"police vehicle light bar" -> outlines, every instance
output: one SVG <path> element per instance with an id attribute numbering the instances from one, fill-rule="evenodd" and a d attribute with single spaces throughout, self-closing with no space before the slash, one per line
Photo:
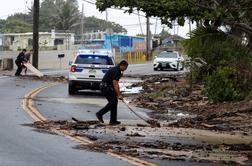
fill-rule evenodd
<path id="1" fill-rule="evenodd" d="M 111 50 L 103 49 L 93 49 L 95 50 L 89 49 L 79 49 L 78 53 L 81 54 L 99 54 L 112 56 L 112 51 Z"/>

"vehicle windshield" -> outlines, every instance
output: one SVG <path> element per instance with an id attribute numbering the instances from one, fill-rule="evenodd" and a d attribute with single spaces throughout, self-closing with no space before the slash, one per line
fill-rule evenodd
<path id="1" fill-rule="evenodd" d="M 106 65 L 114 65 L 111 57 L 102 55 L 79 55 L 76 59 L 75 63 L 78 64 L 91 64 Z"/>
<path id="2" fill-rule="evenodd" d="M 171 52 L 163 52 L 161 53 L 160 53 L 158 57 L 161 58 L 177 58 L 177 53 Z"/>

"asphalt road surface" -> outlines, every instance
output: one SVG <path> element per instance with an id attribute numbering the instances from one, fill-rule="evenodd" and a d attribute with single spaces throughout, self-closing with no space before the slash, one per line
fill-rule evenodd
<path id="1" fill-rule="evenodd" d="M 184 74 L 187 70 L 185 69 L 182 71 L 167 70 L 161 71 L 154 71 L 153 68 L 153 63 L 151 62 L 147 62 L 149 63 L 141 64 L 131 64 L 129 65 L 127 70 L 123 73 L 127 76 L 128 75 L 134 76 L 141 75 L 157 75 L 161 74 L 170 75 L 179 75 Z M 62 70 L 58 69 L 42 69 L 44 70 L 40 70 L 46 75 L 60 75 L 67 76 L 69 70 L 67 69 Z"/>
<path id="2" fill-rule="evenodd" d="M 131 63 L 125 73 L 127 76 L 127 74 L 134 75 L 156 75 L 161 74 L 178 75 L 182 74 L 187 70 L 179 71 L 170 70 L 158 71 L 154 71 L 153 67 L 153 63 L 151 62 L 147 62 L 149 63 L 141 64 L 132 64 L 131 66 Z"/>
<path id="3" fill-rule="evenodd" d="M 71 120 L 72 117 L 76 117 L 80 120 L 96 120 L 95 113 L 104 106 L 107 102 L 105 98 L 101 96 L 100 92 L 88 91 L 82 91 L 77 94 L 72 96 L 68 95 L 67 88 L 67 84 L 60 84 L 42 92 L 36 97 L 35 102 L 38 109 L 47 119 L 54 120 Z M 126 124 L 145 123 L 140 120 L 133 114 L 127 108 L 123 102 L 119 102 L 118 109 L 118 120 L 122 122 L 122 124 Z M 216 164 L 197 163 L 185 162 L 174 161 L 160 160 L 150 160 L 144 159 L 158 165 L 167 166 L 165 165 L 174 166 L 195 166 L 193 165 L 202 166 L 211 166 Z M 137 111 L 143 118 L 148 118 L 147 114 L 150 110 L 133 107 L 133 109 Z M 110 114 L 109 113 L 104 116 L 105 123 L 108 123 Z"/>
<path id="4" fill-rule="evenodd" d="M 69 166 L 92 165 L 99 165 L 103 166 L 112 165 L 130 165 L 126 162 L 104 154 L 78 150 L 71 148 L 78 144 L 64 137 L 60 136 L 40 133 L 35 131 L 31 128 L 23 125 L 33 123 L 32 119 L 28 115 L 23 109 L 21 104 L 22 100 L 26 93 L 42 84 L 42 82 L 26 80 L 12 77 L 1 77 L 0 80 L 0 114 L 1 118 L 0 125 L 0 165 L 7 166 Z"/>
<path id="5" fill-rule="evenodd" d="M 127 162 L 106 154 L 74 149 L 72 148 L 79 143 L 77 143 L 65 137 L 61 136 L 38 132 L 31 128 L 23 125 L 24 124 L 30 124 L 34 122 L 29 115 L 25 112 L 22 106 L 22 102 L 26 94 L 32 90 L 45 84 L 45 82 L 31 80 L 27 80 L 14 77 L 0 76 L 0 114 L 1 118 L 0 125 L 0 165 L 7 166 L 66 166 L 95 165 L 99 166 L 116 165 L 124 166 L 125 165 L 131 165 Z M 69 96 L 67 92 L 67 84 L 60 84 L 40 92 L 35 100 L 35 105 L 41 113 L 44 116 L 48 119 L 55 120 L 68 120 L 72 117 L 77 117 L 83 120 L 89 119 L 87 120 L 95 119 L 95 112 L 99 110 L 107 101 L 97 92 L 80 93 L 74 96 Z M 131 120 L 138 120 L 135 116 L 127 110 L 127 108 L 123 103 L 119 103 L 118 119 L 125 123 Z M 194 165 L 214 165 L 212 164 L 206 164 L 170 161 L 164 161 L 152 160 L 151 162 L 161 165 L 181 166 Z M 140 74 L 144 71 L 147 73 L 154 72 L 149 63 L 144 65 L 135 65 L 133 68 L 129 67 L 129 72 L 135 74 Z M 66 71 L 55 71 L 44 71 L 51 74 L 67 75 Z M 150 110 L 141 109 L 140 111 L 142 116 L 147 116 L 146 113 Z M 105 116 L 105 120 L 109 120 L 109 114 Z"/>

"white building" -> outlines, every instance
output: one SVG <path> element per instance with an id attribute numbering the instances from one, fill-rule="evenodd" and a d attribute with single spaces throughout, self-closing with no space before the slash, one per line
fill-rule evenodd
<path id="1" fill-rule="evenodd" d="M 40 32 L 39 35 L 39 45 L 40 49 L 49 50 L 64 50 L 71 49 L 71 48 L 74 44 L 74 34 L 72 33 L 56 33 L 53 31 L 51 32 Z M 28 48 L 26 49 L 32 48 L 32 45 L 33 33 L 29 32 L 31 33 L 14 33 L 4 34 L 0 34 L 0 47 L 4 48 L 6 50 L 10 50 L 15 51 L 20 50 L 24 48 Z"/>

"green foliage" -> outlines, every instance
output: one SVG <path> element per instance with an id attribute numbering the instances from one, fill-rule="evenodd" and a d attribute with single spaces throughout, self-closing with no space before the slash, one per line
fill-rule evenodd
<path id="1" fill-rule="evenodd" d="M 125 11 L 131 13 L 135 10 L 142 11 L 148 16 L 155 16 L 161 18 L 162 22 L 171 27 L 174 20 L 180 25 L 184 25 L 186 18 L 193 22 L 196 22 L 199 27 L 189 35 L 191 38 L 185 41 L 184 44 L 186 51 L 191 60 L 190 64 L 192 73 L 191 76 L 192 81 L 201 82 L 205 83 L 206 87 L 206 91 L 210 99 L 217 101 L 242 99 L 247 95 L 247 91 L 251 90 L 252 75 L 247 73 L 252 73 L 251 61 L 252 43 L 252 9 L 251 11 L 252 1 L 236 0 L 223 1 L 219 0 L 212 1 L 184 0 L 162 0 L 158 1 L 140 0 L 97 0 L 96 4 L 99 10 L 103 11 L 112 6 L 120 8 L 126 7 L 130 8 Z M 229 78 L 230 75 L 234 75 L 235 80 Z M 226 31 L 222 31 L 223 27 Z"/>
<path id="2" fill-rule="evenodd" d="M 209 99 L 215 102 L 224 101 L 240 100 L 245 98 L 247 94 L 246 95 L 244 91 L 243 93 L 239 87 L 239 84 L 235 77 L 235 72 L 233 69 L 226 67 L 222 67 L 224 68 L 219 68 L 212 74 L 214 75 L 210 75 L 207 79 L 205 87 L 205 92 Z"/>
<path id="3" fill-rule="evenodd" d="M 198 79 L 203 79 L 203 77 L 212 73 L 217 69 L 217 67 L 230 65 L 235 63 L 238 60 L 242 58 L 249 62 L 251 59 L 245 46 L 241 45 L 241 39 L 229 34 L 211 27 L 199 27 L 191 33 L 191 38 L 184 41 L 183 44 L 188 55 L 192 60 L 199 59 L 204 62 L 202 65 L 196 66 L 194 68 L 198 73 L 202 74 L 202 77 L 198 76 L 197 75 Z"/>
<path id="4" fill-rule="evenodd" d="M 78 1 L 76 0 L 43 0 L 40 7 L 40 16 L 39 31 L 50 32 L 52 29 L 61 30 L 64 32 L 70 31 L 75 33 L 80 34 L 81 30 L 81 15 L 79 10 Z M 9 17 L 5 20 L 0 20 L 0 32 L 3 33 L 30 32 L 32 31 L 31 26 L 33 23 L 33 6 L 28 13 L 29 14 L 17 13 Z M 118 33 L 127 32 L 125 28 L 120 25 L 113 22 L 107 22 L 104 20 L 93 17 L 84 17 L 84 32 L 99 31 L 104 31 L 108 28 L 112 28 L 114 32 Z M 5 24 L 8 23 L 8 25 Z"/>
<path id="5" fill-rule="evenodd" d="M 6 22 L 6 20 L 0 19 L 0 33 L 4 33 L 4 29 Z"/>
<path id="6" fill-rule="evenodd" d="M 40 14 L 40 30 L 45 31 L 49 31 L 54 28 L 55 28 L 59 30 L 72 30 L 72 29 L 76 23 L 80 20 L 80 14 L 78 8 L 78 4 L 76 0 L 65 0 L 67 1 L 61 0 L 45 0 L 41 3 Z"/>
<path id="7" fill-rule="evenodd" d="M 79 34 L 81 33 L 81 15 L 79 10 L 78 1 L 76 0 L 45 0 L 41 3 L 40 14 L 40 30 L 43 31 L 50 31 L 55 28 L 57 30 L 70 31 Z M 99 31 L 105 31 L 107 27 L 108 28 L 112 28 L 114 32 L 118 33 L 123 32 L 128 32 L 122 26 L 113 22 L 107 22 L 104 20 L 93 17 L 84 17 L 84 29 L 83 27 L 84 32 Z"/>
<path id="8" fill-rule="evenodd" d="M 8 17 L 6 20 L 0 20 L 0 33 L 20 33 L 31 32 L 32 24 L 32 17 L 28 14 L 17 13 L 13 15 Z"/>
<path id="9" fill-rule="evenodd" d="M 114 32 L 118 33 L 123 32 L 127 33 L 127 30 L 120 25 L 113 22 L 108 22 L 104 20 L 96 18 L 97 17 L 91 16 L 93 17 L 85 17 L 84 20 L 84 31 L 88 32 L 95 31 L 104 31 L 108 28 L 112 28 Z"/>
<path id="10" fill-rule="evenodd" d="M 184 45 L 187 53 L 191 60 L 191 76 L 190 78 L 193 83 L 197 82 L 201 82 L 205 83 L 205 93 L 210 99 L 214 101 L 239 100 L 244 98 L 249 95 L 248 92 L 252 90 L 251 85 L 252 79 L 251 75 L 252 69 L 251 63 L 252 61 L 252 57 L 245 46 L 242 43 L 242 39 L 238 38 L 230 33 L 221 31 L 216 29 L 212 27 L 200 27 L 191 33 L 191 38 L 184 41 Z"/>
<path id="11" fill-rule="evenodd" d="M 19 20 L 13 19 L 7 19 L 4 29 L 4 33 L 20 33 L 31 32 L 32 30 L 32 25 Z"/>
<path id="12" fill-rule="evenodd" d="M 55 15 L 56 10 L 55 8 L 55 4 L 54 0 L 45 0 L 41 3 L 40 12 L 40 31 L 51 31 L 55 25 L 55 22 L 53 22 L 53 17 L 50 17 L 54 15 L 55 17 L 56 13 Z"/>
<path id="13" fill-rule="evenodd" d="M 192 68 L 191 66 L 191 71 L 187 76 L 187 80 L 193 84 L 196 83 L 203 83 L 208 74 L 208 71 L 206 67 L 205 66 L 197 67 L 199 66 L 195 66 Z"/>
<path id="14" fill-rule="evenodd" d="M 252 89 L 248 94 L 246 98 L 246 99 L 251 100 L 252 100 Z"/>
<path id="15" fill-rule="evenodd" d="M 227 19 L 232 20 L 237 19 L 235 20 L 247 19 L 246 16 L 249 16 L 250 12 L 251 1 L 236 0 L 224 1 L 209 1 L 187 0 L 161 0 L 157 1 L 141 0 L 135 0 L 131 1 L 125 0 L 97 0 L 96 5 L 100 11 L 104 11 L 111 6 L 115 6 L 120 8 L 127 7 L 129 8 L 128 12 L 132 12 L 135 9 L 140 10 L 144 12 L 150 16 L 156 16 L 161 18 L 165 21 L 172 21 L 177 19 L 179 24 L 184 24 L 184 20 L 189 17 L 191 20 L 196 21 L 205 20 L 214 21 Z"/>
<path id="16" fill-rule="evenodd" d="M 239 38 L 242 34 L 246 34 L 250 43 L 252 39 L 252 12 L 251 8 L 252 4 L 252 1 L 236 0 L 231 0 L 227 1 L 217 0 L 213 1 L 211 0 L 207 1 L 189 0 L 161 0 L 157 1 L 141 0 L 97 0 L 96 3 L 97 7 L 100 11 L 104 11 L 108 8 L 113 6 L 119 8 L 128 7 L 129 9 L 125 11 L 131 12 L 135 10 L 143 11 L 148 16 L 153 16 L 161 18 L 162 22 L 171 27 L 174 20 L 180 25 L 184 25 L 186 19 L 190 19 L 190 21 L 195 22 L 199 25 L 210 26 L 218 28 L 218 27 L 222 26 L 230 28 L 235 31 L 238 31 L 242 33 L 236 34 Z M 248 44 L 248 48 L 252 51 L 252 44 Z"/>
<path id="17" fill-rule="evenodd" d="M 21 13 L 16 13 L 13 15 L 8 17 L 7 20 L 14 19 L 21 21 L 22 21 L 29 24 L 33 24 L 33 17 L 31 13 L 27 14 Z"/>
<path id="18" fill-rule="evenodd" d="M 77 5 L 71 0 L 67 0 L 65 1 L 64 1 L 57 6 L 55 4 L 55 14 L 52 15 L 53 21 L 55 22 L 56 28 L 56 29 L 65 30 L 70 30 L 74 25 L 76 23 L 80 20 L 80 16 L 78 8 L 79 7 L 74 5 Z"/>

